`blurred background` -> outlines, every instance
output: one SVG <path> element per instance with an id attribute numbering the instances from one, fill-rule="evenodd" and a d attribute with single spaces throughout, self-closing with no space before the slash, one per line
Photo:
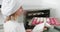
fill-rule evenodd
<path id="1" fill-rule="evenodd" d="M 58 20 L 60 20 L 60 0 L 23 0 L 23 4 L 22 7 L 23 7 L 24 11 L 38 11 L 38 10 L 40 11 L 40 10 L 46 10 L 46 9 L 49 9 L 50 12 L 49 17 L 54 17 L 57 18 Z M 2 25 L 4 21 L 3 21 L 3 17 L 0 10 L 0 27 L 2 32 L 2 27 L 4 27 Z M 1 4 L 2 4 L 2 2 L 3 0 L 0 0 L 0 7 L 2 6 Z M 2 9 L 0 8 L 0 9 Z"/>

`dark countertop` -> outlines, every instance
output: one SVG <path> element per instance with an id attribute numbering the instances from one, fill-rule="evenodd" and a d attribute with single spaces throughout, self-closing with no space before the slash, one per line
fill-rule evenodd
<path id="1" fill-rule="evenodd" d="M 60 31 L 60 26 L 56 26 L 56 27 L 53 28 Z"/>

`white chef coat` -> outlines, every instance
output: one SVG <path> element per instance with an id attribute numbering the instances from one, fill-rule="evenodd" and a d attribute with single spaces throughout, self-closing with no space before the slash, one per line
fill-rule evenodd
<path id="1" fill-rule="evenodd" d="M 24 25 L 23 23 L 19 23 L 15 21 L 11 20 L 5 23 L 4 24 L 4 32 L 25 32 Z"/>

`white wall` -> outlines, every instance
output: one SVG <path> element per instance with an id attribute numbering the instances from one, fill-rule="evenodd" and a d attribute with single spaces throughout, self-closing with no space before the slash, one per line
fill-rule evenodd
<path id="1" fill-rule="evenodd" d="M 2 2 L 2 1 L 3 0 L 0 0 L 0 6 Z"/>
<path id="2" fill-rule="evenodd" d="M 24 3 L 23 7 L 24 5 L 24 9 L 51 9 L 51 17 L 55 17 L 60 18 L 60 0 L 25 0 Z"/>

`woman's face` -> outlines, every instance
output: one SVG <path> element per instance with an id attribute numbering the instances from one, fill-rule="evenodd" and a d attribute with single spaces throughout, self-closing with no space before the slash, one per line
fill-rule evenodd
<path id="1" fill-rule="evenodd" d="M 23 8 L 21 7 L 17 10 L 16 14 L 19 16 L 22 14 L 23 10 Z"/>

